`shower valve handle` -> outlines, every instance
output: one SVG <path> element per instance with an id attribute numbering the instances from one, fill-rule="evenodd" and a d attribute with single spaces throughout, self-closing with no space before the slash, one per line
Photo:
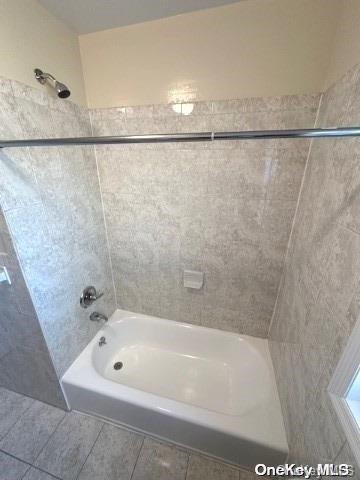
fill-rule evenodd
<path id="1" fill-rule="evenodd" d="M 92 305 L 94 302 L 103 296 L 103 293 L 97 293 L 96 288 L 93 286 L 89 286 L 84 289 L 80 298 L 80 306 L 85 309 Z"/>

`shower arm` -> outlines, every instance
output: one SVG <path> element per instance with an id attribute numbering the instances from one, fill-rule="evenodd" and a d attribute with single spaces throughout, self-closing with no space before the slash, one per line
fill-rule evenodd
<path id="1" fill-rule="evenodd" d="M 54 146 L 79 145 L 96 145 L 119 144 L 133 144 L 156 143 L 217 141 L 224 140 L 230 141 L 235 140 L 251 140 L 282 139 L 299 138 L 360 137 L 360 127 L 342 127 L 340 128 L 316 129 L 267 130 L 244 131 L 222 132 L 201 132 L 169 134 L 130 135 L 118 136 L 82 137 L 14 140 L 0 140 L 0 148 Z"/>
<path id="2" fill-rule="evenodd" d="M 35 77 L 40 83 L 44 85 L 48 79 L 49 80 L 52 81 L 55 85 L 56 80 L 54 76 L 49 73 L 46 73 L 39 69 L 34 69 Z"/>

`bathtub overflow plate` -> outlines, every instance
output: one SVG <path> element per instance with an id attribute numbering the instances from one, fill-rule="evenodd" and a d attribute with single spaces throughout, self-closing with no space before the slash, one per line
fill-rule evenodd
<path id="1" fill-rule="evenodd" d="M 121 362 L 116 362 L 114 365 L 114 369 L 117 370 L 118 370 L 122 369 L 123 365 L 123 363 Z"/>

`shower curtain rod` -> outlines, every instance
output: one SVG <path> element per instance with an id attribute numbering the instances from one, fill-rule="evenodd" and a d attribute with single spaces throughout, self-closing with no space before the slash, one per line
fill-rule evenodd
<path id="1" fill-rule="evenodd" d="M 355 137 L 360 136 L 360 127 L 345 127 L 341 128 L 315 129 L 266 130 L 219 132 L 182 133 L 174 134 L 159 134 L 137 135 L 113 136 L 89 137 L 56 138 L 18 140 L 0 140 L 0 148 L 25 147 L 48 146 L 75 145 L 126 144 L 147 143 L 193 142 L 223 140 L 246 140 L 288 138 L 312 138 L 335 137 Z"/>

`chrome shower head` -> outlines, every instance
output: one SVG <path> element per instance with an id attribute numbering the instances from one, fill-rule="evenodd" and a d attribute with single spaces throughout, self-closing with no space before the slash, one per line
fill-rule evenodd
<path id="1" fill-rule="evenodd" d="M 35 77 L 39 82 L 39 83 L 44 84 L 48 81 L 49 84 L 54 88 L 57 93 L 58 98 L 68 98 L 70 95 L 70 91 L 66 85 L 56 80 L 52 75 L 48 73 L 44 73 L 43 71 L 39 69 L 34 69 Z"/>
<path id="2" fill-rule="evenodd" d="M 58 97 L 61 98 L 68 98 L 70 95 L 70 91 L 67 86 L 60 82 L 56 81 L 55 84 L 55 88 L 57 92 Z"/>

